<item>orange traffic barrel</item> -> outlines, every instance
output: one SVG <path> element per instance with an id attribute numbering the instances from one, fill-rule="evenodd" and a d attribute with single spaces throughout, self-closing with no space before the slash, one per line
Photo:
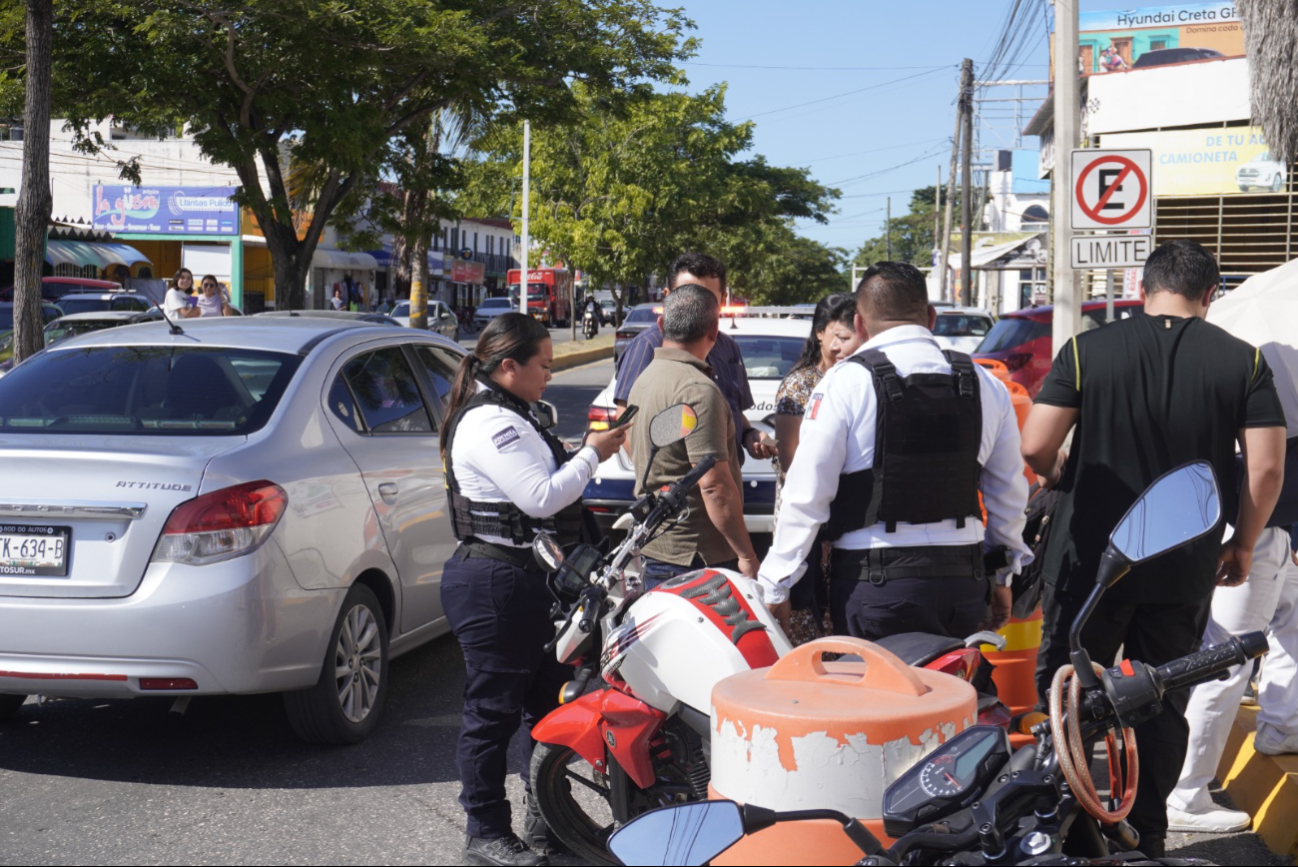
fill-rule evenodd
<path id="1" fill-rule="evenodd" d="M 1039 605 L 1028 619 L 1013 618 L 998 632 L 1006 641 L 1005 649 L 999 652 L 991 645 L 981 645 L 984 656 L 994 665 L 993 678 L 1000 700 L 1010 708 L 1012 714 L 1017 717 L 1032 712 L 1038 703 L 1035 676 L 1042 637 L 1042 610 Z M 1031 738 L 1019 733 L 1010 735 L 1016 747 Z"/>
<path id="2" fill-rule="evenodd" d="M 859 639 L 831 637 L 798 646 L 769 668 L 738 673 L 720 681 L 712 690 L 711 796 L 778 810 L 833 809 L 865 821 L 882 840 L 882 797 L 888 784 L 938 746 L 975 722 L 977 697 L 969 683 L 950 675 L 910 667 L 879 645 Z M 746 838 L 711 863 L 788 865 L 853 863 L 862 856 L 837 823 L 825 821 L 777 825 Z M 857 655 L 859 662 L 825 662 L 825 653 Z"/>

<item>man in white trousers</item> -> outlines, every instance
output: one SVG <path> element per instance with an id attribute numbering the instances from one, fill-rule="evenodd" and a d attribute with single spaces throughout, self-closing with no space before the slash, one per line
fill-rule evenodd
<path id="1" fill-rule="evenodd" d="M 1294 564 L 1289 533 L 1283 528 L 1267 528 L 1258 539 L 1249 578 L 1237 587 L 1217 587 L 1211 606 L 1211 617 L 1203 639 L 1205 647 L 1225 641 L 1231 636 L 1257 630 L 1267 630 L 1271 648 L 1263 663 L 1255 750 L 1269 754 L 1298 752 L 1298 627 L 1298 567 Z M 1168 800 L 1169 831 L 1230 832 L 1246 829 L 1252 821 L 1248 813 L 1216 806 L 1207 791 L 1216 771 L 1252 671 L 1252 664 L 1237 667 L 1227 679 L 1196 686 L 1185 713 L 1190 727 L 1188 750 L 1178 784 Z"/>

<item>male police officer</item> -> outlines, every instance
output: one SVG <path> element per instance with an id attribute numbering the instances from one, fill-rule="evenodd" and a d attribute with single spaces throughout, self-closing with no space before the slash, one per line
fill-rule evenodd
<path id="1" fill-rule="evenodd" d="M 787 475 L 773 545 L 758 573 L 765 601 L 783 623 L 787 617 L 789 588 L 800 576 L 821 524 L 833 542 L 830 605 L 836 632 L 873 640 L 902 632 L 921 632 L 963 638 L 986 626 L 997 628 L 1009 619 L 1011 577 L 1032 559 L 1022 539 L 1027 492 L 1015 413 L 1006 388 L 962 353 L 943 353 L 930 332 L 936 317 L 923 275 L 910 264 L 881 262 L 868 269 L 857 289 L 856 331 L 869 339 L 856 353 L 830 370 L 815 390 L 804 416 L 799 447 Z M 992 614 L 988 618 L 988 577 L 993 577 Z M 985 532 L 978 496 L 988 512 Z M 989 553 L 994 576 L 988 575 L 984 557 Z"/>

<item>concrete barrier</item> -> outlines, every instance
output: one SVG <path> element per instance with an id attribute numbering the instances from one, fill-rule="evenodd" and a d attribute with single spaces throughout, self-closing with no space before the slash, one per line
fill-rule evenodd
<path id="1" fill-rule="evenodd" d="M 556 372 L 613 357 L 614 351 L 614 340 L 613 335 L 588 341 L 584 341 L 560 344 L 556 349 L 556 354 L 551 367 L 552 372 Z M 578 347 L 569 351 L 565 351 L 569 346 Z"/>
<path id="2" fill-rule="evenodd" d="M 1271 756 L 1256 752 L 1253 748 L 1257 708 L 1241 707 L 1233 725 L 1226 749 L 1218 768 L 1218 778 L 1237 807 L 1250 813 L 1253 818 L 1253 831 L 1259 835 L 1271 851 L 1283 857 L 1293 858 L 1298 852 L 1298 755 Z"/>

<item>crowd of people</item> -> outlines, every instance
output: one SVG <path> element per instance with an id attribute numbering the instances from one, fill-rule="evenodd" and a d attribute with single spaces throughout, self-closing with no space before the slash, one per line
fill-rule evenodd
<path id="1" fill-rule="evenodd" d="M 754 403 L 740 347 L 719 327 L 727 270 L 716 258 L 690 252 L 671 264 L 661 316 L 629 345 L 616 368 L 614 394 L 620 413 L 634 406 L 644 420 L 589 435 L 578 450 L 569 450 L 541 426 L 530 407 L 549 381 L 550 338 L 542 326 L 514 312 L 492 319 L 456 378 L 443 444 L 453 524 L 461 546 L 443 576 L 443 602 L 469 669 L 459 753 L 469 864 L 542 864 L 554 846 L 529 796 L 522 840 L 513 834 L 504 787 L 506 749 L 515 732 L 552 708 L 561 672 L 542 648 L 550 636 L 549 606 L 529 544 L 542 529 L 566 545 L 595 535 L 583 518 L 580 494 L 601 460 L 626 447 L 634 461 L 639 495 L 677 479 L 708 456 L 716 461 L 690 496 L 688 513 L 644 548 L 644 584 L 649 590 L 701 567 L 729 568 L 755 580 L 766 605 L 796 643 L 831 633 L 871 639 L 914 631 L 962 638 L 1009 621 L 1014 580 L 1035 557 L 1024 537 L 1029 490 L 1023 463 L 1060 494 L 1042 557 L 1044 628 L 1037 681 L 1043 703 L 1054 669 L 1067 662 L 1067 631 L 1092 585 L 1110 533 L 1148 484 L 1184 462 L 1208 459 L 1237 509 L 1208 536 L 1134 569 L 1103 601 L 1081 638 L 1095 662 L 1112 665 L 1120 653 L 1156 666 L 1229 634 L 1270 627 L 1273 652 L 1263 667 L 1258 751 L 1297 752 L 1298 558 L 1272 512 L 1282 489 L 1288 415 L 1298 423 L 1298 407 L 1283 408 L 1262 351 L 1204 321 L 1221 278 L 1211 252 L 1191 242 L 1170 242 L 1148 257 L 1142 293 L 1146 313 L 1076 336 L 1062 347 L 1021 433 L 1007 387 L 966 354 L 941 349 L 931 334 L 936 315 L 923 274 L 907 263 L 881 262 L 868 269 L 852 294 L 832 294 L 817 303 L 802 356 L 778 388 L 774 438 L 750 425 L 744 414 Z M 1239 830 L 1250 817 L 1215 805 L 1208 791 L 1249 670 L 1177 699 L 1138 731 L 1144 760 L 1132 822 L 1147 856 L 1161 857 L 1168 830 Z M 744 461 L 774 460 L 779 487 L 772 545 L 760 563 L 743 519 Z M 695 433 L 663 449 L 652 448 L 647 419 L 682 402 L 698 416 Z M 532 742 L 523 737 L 524 786 Z"/>

